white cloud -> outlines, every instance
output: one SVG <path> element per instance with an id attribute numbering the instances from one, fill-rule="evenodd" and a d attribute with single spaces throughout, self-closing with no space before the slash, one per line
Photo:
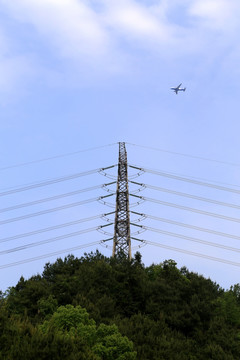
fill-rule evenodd
<path id="1" fill-rule="evenodd" d="M 118 1 L 110 0 L 0 0 L 0 4 L 8 15 L 12 19 L 18 24 L 30 24 L 35 31 L 32 35 L 32 39 L 43 43 L 45 47 L 44 52 L 36 46 L 33 51 L 36 60 L 35 66 L 41 73 L 45 70 L 39 68 L 40 59 L 49 57 L 47 52 L 50 48 L 56 58 L 63 60 L 67 68 L 71 70 L 73 63 L 81 68 L 82 74 L 87 69 L 88 77 L 96 70 L 100 73 L 107 73 L 127 71 L 136 50 L 146 52 L 151 56 L 160 59 L 164 58 L 174 62 L 181 56 L 189 57 L 199 55 L 212 62 L 225 47 L 232 46 L 231 54 L 238 57 L 239 51 L 236 40 L 238 36 L 240 3 L 235 0 L 161 0 L 153 5 L 135 0 L 122 0 Z M 15 60 L 16 64 L 13 74 L 18 78 L 27 71 L 27 58 L 32 56 L 22 40 L 18 46 L 18 34 L 7 27 L 12 26 L 6 23 L 5 27 L 11 42 L 17 44 L 12 57 L 5 37 L 0 35 L 0 59 L 3 69 L 10 69 Z M 224 38 L 219 36 L 219 33 L 223 34 Z M 6 57 L 6 51 L 10 53 Z"/>
<path id="2" fill-rule="evenodd" d="M 0 1 L 8 8 L 13 16 L 20 21 L 32 24 L 40 34 L 45 36 L 60 52 L 64 56 L 70 57 L 79 56 L 89 56 L 100 55 L 105 52 L 108 46 L 109 37 L 101 24 L 101 21 L 96 13 L 82 1 L 72 0 L 14 0 L 10 1 L 2 0 Z"/>
<path id="3" fill-rule="evenodd" d="M 234 0 L 182 0 L 181 5 L 185 10 L 185 15 L 191 25 L 180 22 L 181 24 L 174 22 L 171 15 L 180 8 L 179 0 L 167 1 L 163 0 L 156 5 L 148 5 L 135 0 L 124 0 L 118 1 L 106 0 L 5 0 L 0 0 L 0 4 L 7 8 L 10 16 L 24 23 L 31 24 L 45 41 L 52 46 L 56 54 L 73 59 L 79 59 L 86 62 L 98 62 L 102 65 L 104 61 L 110 62 L 115 61 L 123 51 L 122 40 L 129 42 L 132 49 L 136 48 L 149 49 L 158 53 L 163 45 L 166 53 L 166 44 L 171 54 L 181 51 L 195 52 L 198 47 L 201 52 L 201 47 L 211 39 L 211 32 L 206 37 L 206 27 L 219 30 L 223 32 L 232 27 L 234 23 L 237 27 L 236 13 L 240 11 L 240 5 Z"/>
<path id="4" fill-rule="evenodd" d="M 153 11 L 153 7 L 141 4 L 135 0 L 123 0 L 119 1 L 105 0 L 99 0 L 97 3 L 101 5 L 100 12 L 96 10 L 96 1 L 77 0 L 0 0 L 0 3 L 8 9 L 9 15 L 19 21 L 33 25 L 37 32 L 42 36 L 56 48 L 62 56 L 73 58 L 79 58 L 91 60 L 93 56 L 95 61 L 97 56 L 103 56 L 107 57 L 112 56 L 112 52 L 119 48 L 118 43 L 121 42 L 121 37 L 130 42 L 135 47 L 132 41 L 136 41 L 144 48 L 152 44 L 168 43 L 174 38 L 173 27 L 163 21 L 165 5 L 158 7 L 158 11 Z M 160 8 L 162 9 L 162 14 L 158 13 Z"/>
<path id="5" fill-rule="evenodd" d="M 209 27 L 213 29 L 219 30 L 223 32 L 228 32 L 229 30 L 236 29 L 236 27 L 239 27 L 239 23 L 240 3 L 235 0 L 195 0 L 190 4 L 189 11 L 190 16 L 195 16 L 202 20 L 204 25 Z"/>
<path id="6" fill-rule="evenodd" d="M 120 2 L 106 1 L 107 10 L 105 15 L 105 19 L 106 23 L 110 25 L 112 29 L 113 29 L 119 33 L 122 33 L 125 37 L 129 38 L 137 38 L 143 42 L 151 40 L 165 41 L 169 39 L 170 29 L 151 11 L 151 7 L 147 7 L 139 4 L 135 1 L 125 0 Z"/>

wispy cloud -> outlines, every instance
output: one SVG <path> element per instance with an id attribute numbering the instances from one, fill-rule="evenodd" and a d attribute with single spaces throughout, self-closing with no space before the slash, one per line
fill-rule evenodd
<path id="1" fill-rule="evenodd" d="M 104 17 L 105 23 L 110 25 L 111 29 L 117 32 L 116 33 L 121 35 L 132 40 L 141 39 L 142 43 L 148 42 L 150 40 L 154 40 L 159 42 L 163 41 L 164 42 L 170 39 L 171 31 L 170 27 L 166 26 L 161 20 L 158 15 L 153 12 L 151 8 L 141 5 L 135 1 L 129 0 L 125 0 L 120 2 L 105 1 L 106 11 Z"/>
<path id="2" fill-rule="evenodd" d="M 222 32 L 228 32 L 234 29 L 239 28 L 239 23 L 240 3 L 235 0 L 195 0 L 190 3 L 189 10 L 189 15 L 197 18 L 202 21 L 200 26 L 206 26 L 214 30 L 218 30 Z"/>
<path id="3" fill-rule="evenodd" d="M 118 43 L 124 40 L 130 42 L 133 49 L 137 40 L 137 47 L 152 44 L 152 51 L 165 44 L 177 46 L 178 42 L 182 47 L 181 38 L 185 37 L 185 42 L 192 38 L 192 33 L 200 30 L 204 33 L 206 25 L 213 30 L 227 31 L 234 26 L 239 26 L 237 21 L 240 10 L 240 5 L 234 0 L 186 0 L 182 2 L 185 9 L 185 14 L 192 26 L 190 28 L 182 23 L 180 26 L 172 21 L 172 15 L 179 7 L 179 1 L 168 2 L 164 0 L 153 6 L 134 0 L 124 0 L 117 2 L 106 0 L 91 1 L 75 0 L 0 0 L 0 4 L 9 10 L 9 15 L 21 22 L 33 25 L 37 32 L 56 47 L 61 55 L 67 57 L 90 58 L 98 56 L 107 56 L 113 51 L 119 51 Z"/>
<path id="4" fill-rule="evenodd" d="M 236 40 L 238 36 L 240 7 L 238 0 L 182 0 L 181 4 L 176 0 L 163 0 L 150 5 L 147 1 L 127 0 L 116 1 L 108 0 L 0 0 L 0 4 L 8 16 L 21 26 L 30 25 L 35 32 L 32 36 L 47 46 L 44 53 L 37 49 L 34 54 L 36 58 L 47 55 L 46 51 L 62 61 L 69 61 L 70 67 L 72 62 L 80 64 L 92 71 L 92 69 L 107 73 L 114 71 L 126 71 L 127 63 L 131 63 L 131 58 L 140 51 L 147 52 L 153 57 L 174 59 L 184 55 L 191 56 L 208 53 L 211 48 L 211 59 L 218 55 L 220 51 L 231 44 L 231 56 L 238 58 L 239 49 Z M 0 59 L 2 66 L 2 73 L 16 61 L 15 74 L 25 73 L 26 65 L 24 58 L 29 56 L 28 51 L 23 42 L 20 53 L 15 58 L 6 56 L 6 39 L 1 37 L 0 30 Z M 10 31 L 7 24 L 5 31 L 9 38 L 16 37 L 13 41 L 17 42 L 18 34 Z"/>
<path id="5" fill-rule="evenodd" d="M 91 7 L 86 5 L 84 1 L 70 0 L 28 0 L 10 1 L 0 0 L 7 7 L 11 14 L 17 20 L 32 24 L 40 35 L 44 37 L 55 45 L 63 56 L 84 56 L 100 54 L 105 51 L 108 44 L 109 37 L 102 25 L 99 17 Z"/>

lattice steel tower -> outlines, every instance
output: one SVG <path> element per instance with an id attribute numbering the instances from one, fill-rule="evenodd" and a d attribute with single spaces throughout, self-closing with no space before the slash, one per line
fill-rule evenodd
<path id="1" fill-rule="evenodd" d="M 131 248 L 130 229 L 129 206 L 128 176 L 127 154 L 124 142 L 119 142 L 119 151 L 118 174 L 117 186 L 116 199 L 116 204 L 115 225 L 114 230 L 113 253 L 113 258 L 118 254 L 123 254 L 131 260 Z"/>

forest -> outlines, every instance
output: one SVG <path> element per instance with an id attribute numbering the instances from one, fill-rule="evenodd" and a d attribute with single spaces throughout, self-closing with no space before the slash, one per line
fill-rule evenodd
<path id="1" fill-rule="evenodd" d="M 208 279 L 183 267 L 179 269 L 175 261 L 170 259 L 160 263 L 147 266 L 143 265 L 140 253 L 136 253 L 133 259 L 129 260 L 120 255 L 115 258 L 107 258 L 97 251 L 79 258 L 69 255 L 63 259 L 59 258 L 53 263 L 46 264 L 41 275 L 35 275 L 28 279 L 20 278 L 16 286 L 10 288 L 4 293 L 0 292 L 0 359 L 9 360 L 49 359 L 56 360 L 64 359 L 75 360 L 184 360 L 240 360 L 240 285 L 236 284 L 228 290 L 222 289 L 219 285 Z"/>

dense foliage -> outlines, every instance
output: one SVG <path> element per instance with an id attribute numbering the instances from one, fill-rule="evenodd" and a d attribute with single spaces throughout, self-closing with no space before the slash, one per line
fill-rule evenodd
<path id="1" fill-rule="evenodd" d="M 143 266 L 139 252 L 132 261 L 122 258 L 106 258 L 97 252 L 88 254 L 79 259 L 69 255 L 64 260 L 59 259 L 53 264 L 47 263 L 42 274 L 31 277 L 28 281 L 21 277 L 17 285 L 9 289 L 0 301 L 0 359 L 60 359 L 117 360 L 203 360 L 207 359 L 220 360 L 233 360 L 240 359 L 240 286 L 236 285 L 226 292 L 210 280 L 189 271 L 184 267 L 179 270 L 172 259 L 157 265 Z"/>

